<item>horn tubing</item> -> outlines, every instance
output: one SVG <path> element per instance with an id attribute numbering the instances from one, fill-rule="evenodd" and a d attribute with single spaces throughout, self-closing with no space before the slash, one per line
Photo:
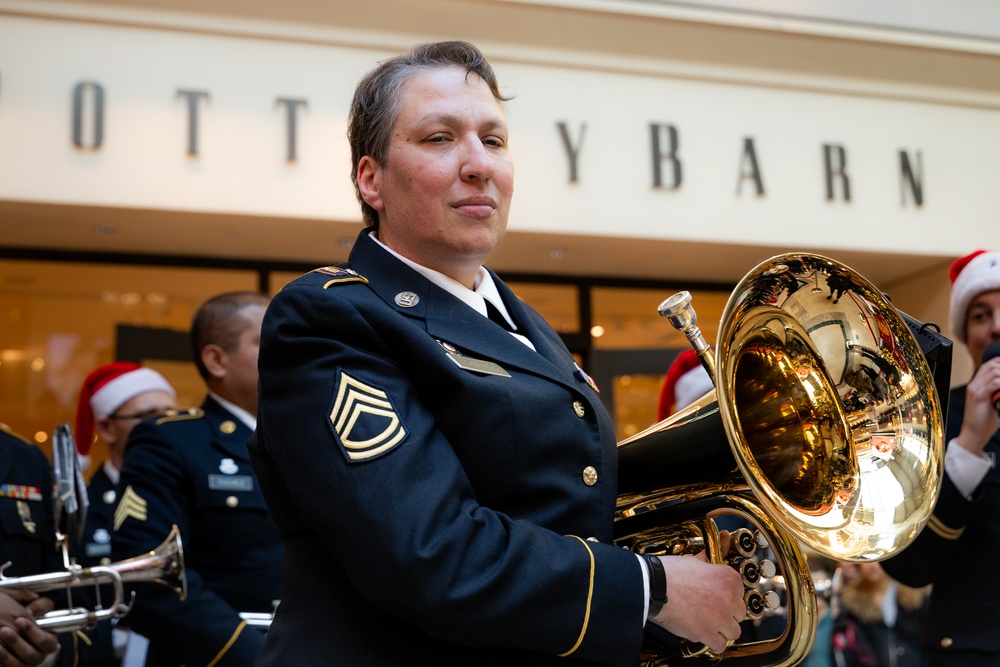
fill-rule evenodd
<path id="1" fill-rule="evenodd" d="M 701 336 L 689 294 L 684 291 L 664 301 L 658 309 L 694 346 L 717 387 L 685 410 L 619 443 L 619 490 L 614 542 L 638 553 L 679 554 L 705 552 L 712 562 L 719 562 L 717 529 L 708 516 L 722 507 L 755 523 L 772 548 L 788 593 L 788 620 L 784 634 L 773 642 L 736 644 L 717 657 L 700 645 L 683 644 L 679 652 L 662 647 L 644 648 L 643 664 L 652 667 L 685 661 L 716 662 L 722 658 L 744 667 L 784 667 L 797 664 L 810 650 L 817 624 L 816 591 L 798 542 L 836 560 L 875 561 L 891 556 L 911 543 L 929 519 L 943 481 L 943 415 L 931 369 L 907 322 L 878 289 L 853 270 L 827 257 L 791 253 L 770 258 L 749 272 L 733 292 L 724 310 L 714 353 Z M 768 593 L 760 597 L 752 581 L 745 599 L 769 609 Z M 743 554 L 727 563 L 737 568 Z"/>

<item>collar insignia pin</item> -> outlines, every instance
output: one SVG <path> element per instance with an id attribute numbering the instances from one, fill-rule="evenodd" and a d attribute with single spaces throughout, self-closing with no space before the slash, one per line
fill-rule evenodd
<path id="1" fill-rule="evenodd" d="M 407 291 L 398 293 L 394 298 L 394 302 L 400 307 L 409 308 L 416 306 L 419 302 L 420 298 L 416 293 Z"/>

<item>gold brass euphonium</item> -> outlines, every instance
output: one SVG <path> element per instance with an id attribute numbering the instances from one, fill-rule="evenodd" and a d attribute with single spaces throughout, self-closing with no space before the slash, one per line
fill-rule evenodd
<path id="1" fill-rule="evenodd" d="M 693 343 L 716 388 L 683 411 L 619 443 L 619 494 L 615 526 L 615 542 L 639 553 L 678 554 L 705 551 L 712 562 L 732 564 L 744 575 L 748 618 L 756 618 L 777 605 L 776 594 L 756 588 L 760 579 L 780 575 L 786 586 L 787 623 L 783 633 L 774 639 L 733 644 L 720 655 L 687 643 L 671 648 L 648 640 L 643 652 L 644 666 L 725 660 L 748 666 L 797 664 L 810 650 L 817 623 L 815 592 L 801 544 L 835 560 L 876 561 L 892 555 L 911 542 L 928 520 L 939 492 L 943 471 L 943 417 L 931 370 L 906 322 L 871 283 L 844 265 L 822 256 L 788 253 L 763 262 L 744 277 L 731 296 L 723 313 L 715 355 L 701 335 L 686 291 L 665 300 L 659 311 Z M 720 554 L 718 529 L 710 517 L 733 513 L 754 527 L 734 533 L 734 550 Z M 774 552 L 777 567 L 753 555 L 763 542 Z"/>

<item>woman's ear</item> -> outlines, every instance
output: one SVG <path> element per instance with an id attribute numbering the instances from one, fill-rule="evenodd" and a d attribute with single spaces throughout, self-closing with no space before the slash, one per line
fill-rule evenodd
<path id="1" fill-rule="evenodd" d="M 363 156 L 359 162 L 357 173 L 357 182 L 359 191 L 363 200 L 374 209 L 381 212 L 384 208 L 380 190 L 381 178 L 381 169 L 377 162 L 370 156 Z"/>

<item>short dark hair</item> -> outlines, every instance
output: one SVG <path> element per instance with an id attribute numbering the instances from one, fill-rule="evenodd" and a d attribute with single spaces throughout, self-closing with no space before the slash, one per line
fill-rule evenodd
<path id="1" fill-rule="evenodd" d="M 215 344 L 228 352 L 235 350 L 240 336 L 252 324 L 241 314 L 244 308 L 254 305 L 268 306 L 269 298 L 262 293 L 249 291 L 224 293 L 210 298 L 197 311 L 192 322 L 190 336 L 194 361 L 201 377 L 207 381 L 210 375 L 201 358 L 201 352 L 207 345 Z"/>
<path id="2" fill-rule="evenodd" d="M 352 159 L 351 176 L 366 226 L 378 230 L 378 212 L 363 200 L 357 184 L 357 171 L 360 160 L 366 155 L 372 157 L 382 168 L 386 166 L 391 133 L 399 111 L 400 89 L 411 76 L 430 70 L 452 66 L 463 67 L 469 75 L 475 74 L 488 85 L 495 99 L 502 103 L 510 99 L 501 95 L 495 73 L 478 48 L 465 41 L 445 41 L 416 46 L 407 53 L 382 62 L 362 79 L 356 88 L 348 120 L 348 135 Z"/>

